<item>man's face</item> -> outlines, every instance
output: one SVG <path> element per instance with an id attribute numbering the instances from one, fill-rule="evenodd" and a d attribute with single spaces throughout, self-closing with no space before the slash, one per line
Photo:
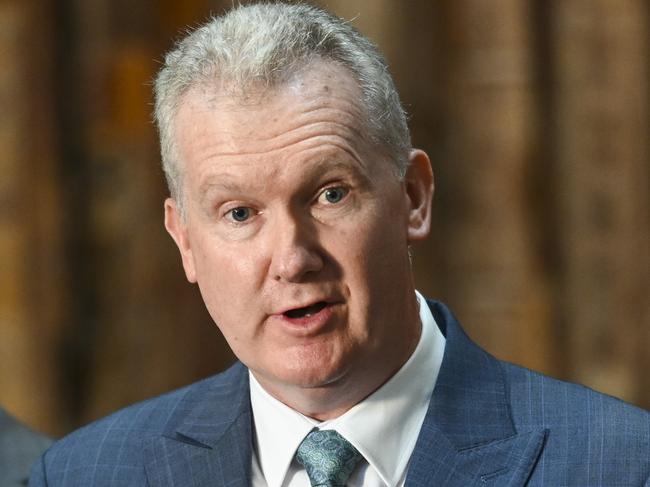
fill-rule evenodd
<path id="1" fill-rule="evenodd" d="M 427 157 L 417 152 L 406 182 L 399 182 L 389 161 L 363 137 L 359 87 L 343 68 L 321 62 L 256 103 L 245 104 L 196 89 L 186 95 L 175 120 L 175 134 L 183 175 L 185 221 L 180 216 L 176 201 L 166 201 L 166 225 L 180 249 L 187 278 L 198 284 L 206 306 L 238 358 L 249 367 L 263 385 L 280 396 L 288 389 L 376 388 L 406 360 L 418 339 L 419 327 L 407 251 L 408 242 L 424 237 L 428 231 L 431 183 Z"/>

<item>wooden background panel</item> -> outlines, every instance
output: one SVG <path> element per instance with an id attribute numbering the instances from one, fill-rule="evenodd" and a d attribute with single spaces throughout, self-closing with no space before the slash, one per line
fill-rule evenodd
<path id="1" fill-rule="evenodd" d="M 84 306 L 77 308 L 67 334 L 67 374 L 75 379 L 74 388 L 68 396 L 69 421 L 74 425 L 87 422 L 140 398 L 158 394 L 223 368 L 232 361 L 232 356 L 208 315 L 195 288 L 185 281 L 175 247 L 162 226 L 163 202 L 166 192 L 159 162 L 157 142 L 150 115 L 152 100 L 150 87 L 163 47 L 177 32 L 169 32 L 168 17 L 195 23 L 206 9 L 203 3 L 185 2 L 181 8 L 171 4 L 157 17 L 149 14 L 156 9 L 150 1 L 137 3 L 93 0 L 93 5 L 80 4 L 70 12 L 70 29 L 75 37 L 77 68 L 70 69 L 72 78 L 91 88 L 76 94 L 77 119 L 83 121 L 83 130 L 74 133 L 68 144 L 77 147 L 78 183 L 84 185 L 85 227 L 75 235 L 84 265 L 78 285 L 86 294 Z M 197 19 L 186 20 L 193 4 Z"/>
<path id="2" fill-rule="evenodd" d="M 2 109 L 0 120 L 0 252 L 0 403 L 35 425 L 45 428 L 56 423 L 64 408 L 58 387 L 59 369 L 52 366 L 60 349 L 60 334 L 65 325 L 67 296 L 66 267 L 62 259 L 65 239 L 62 228 L 62 191 L 58 168 L 57 132 L 54 126 L 54 101 L 49 90 L 54 82 L 54 67 L 51 44 L 52 26 L 48 21 L 49 5 L 38 5 L 30 1 L 17 2 L 1 1 L 0 6 L 0 105 Z"/>
<path id="3" fill-rule="evenodd" d="M 482 344 L 501 357 L 549 372 L 556 372 L 552 344 L 551 307 L 548 276 L 544 271 L 535 242 L 536 215 L 531 211 L 529 187 L 530 167 L 537 162 L 535 155 L 538 133 L 537 81 L 535 77 L 535 40 L 531 29 L 533 11 L 527 3 L 516 0 L 485 2 L 468 0 L 457 2 L 441 2 L 440 43 L 445 46 L 441 53 L 441 86 L 444 102 L 441 106 L 445 155 L 439 163 L 439 191 L 440 221 L 435 223 L 442 245 L 439 261 L 444 287 L 441 293 L 452 305 L 472 335 Z"/>
<path id="4" fill-rule="evenodd" d="M 620 396 L 641 401 L 650 384 L 641 364 L 642 356 L 647 355 L 648 281 L 648 222 L 649 140 L 650 128 L 648 114 L 648 7 L 644 2 L 628 1 L 618 2 L 602 1 L 555 2 L 552 13 L 554 27 L 551 39 L 556 76 L 554 82 L 556 109 L 553 120 L 557 176 L 555 183 L 558 205 L 558 244 L 562 255 L 560 303 L 564 312 L 562 318 L 567 331 L 570 368 L 573 378 Z"/>

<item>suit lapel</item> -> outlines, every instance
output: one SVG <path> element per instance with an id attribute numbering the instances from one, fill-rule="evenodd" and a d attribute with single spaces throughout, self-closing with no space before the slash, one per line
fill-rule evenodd
<path id="1" fill-rule="evenodd" d="M 168 422 L 163 435 L 145 440 L 143 453 L 148 482 L 152 487 L 173 486 L 203 487 L 218 485 L 236 487 L 247 487 L 250 483 L 250 474 L 252 447 L 251 411 L 248 390 L 248 374 L 244 367 L 240 363 L 228 372 L 225 381 L 210 379 L 189 390 Z"/>
<path id="2" fill-rule="evenodd" d="M 439 303 L 430 302 L 432 313 L 447 339 L 444 358 L 426 417 L 415 447 L 408 472 L 406 486 L 439 485 L 465 487 L 473 485 L 493 485 L 519 487 L 525 484 L 542 450 L 547 431 L 542 429 L 517 433 L 511 417 L 507 385 L 502 368 L 498 361 L 471 342 L 448 309 Z"/>

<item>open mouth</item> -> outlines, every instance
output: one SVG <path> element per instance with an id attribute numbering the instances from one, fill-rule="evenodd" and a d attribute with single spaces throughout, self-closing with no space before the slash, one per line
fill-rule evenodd
<path id="1" fill-rule="evenodd" d="M 306 307 L 298 308 L 286 311 L 284 315 L 291 319 L 309 317 L 319 312 L 327 306 L 327 302 L 321 301 Z"/>

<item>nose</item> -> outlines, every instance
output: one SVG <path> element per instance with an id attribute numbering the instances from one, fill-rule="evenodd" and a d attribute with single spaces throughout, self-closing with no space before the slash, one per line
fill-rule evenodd
<path id="1" fill-rule="evenodd" d="M 323 268 L 324 263 L 323 256 L 320 250 L 320 245 L 316 228 L 309 222 L 301 221 L 294 216 L 289 215 L 285 217 L 277 219 L 273 229 L 272 254 L 269 272 L 271 277 L 277 281 L 294 283 L 303 281 Z"/>

